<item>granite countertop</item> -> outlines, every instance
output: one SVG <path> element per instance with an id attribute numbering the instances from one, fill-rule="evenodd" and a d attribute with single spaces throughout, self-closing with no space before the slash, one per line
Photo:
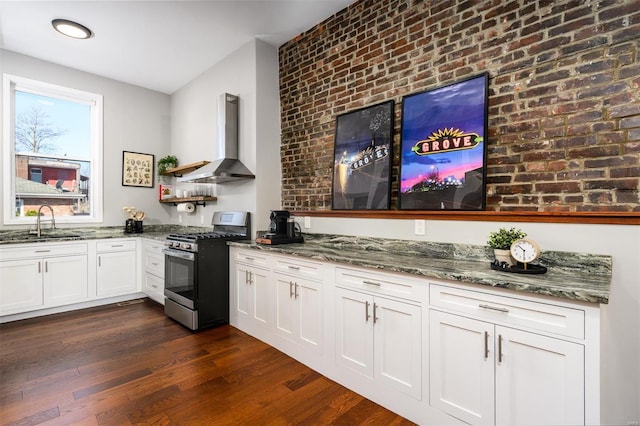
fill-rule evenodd
<path id="1" fill-rule="evenodd" d="M 547 273 L 534 275 L 510 273 L 492 270 L 490 264 L 493 259 L 492 250 L 485 246 L 423 242 L 418 241 L 383 239 L 334 235 L 304 234 L 305 242 L 296 244 L 264 245 L 248 241 L 229 242 L 230 245 L 361 267 L 476 284 L 593 303 L 608 303 L 611 280 L 612 256 L 562 252 L 543 252 L 535 264 L 547 267 Z"/>
<path id="2" fill-rule="evenodd" d="M 27 229 L 5 230 L 0 230 L 0 246 L 9 244 L 26 243 L 55 242 L 97 239 L 143 237 L 151 239 L 164 240 L 169 233 L 178 233 L 201 232 L 211 231 L 211 228 L 173 225 L 146 225 L 143 233 L 125 233 L 123 226 L 103 227 L 80 227 L 48 229 L 43 229 L 41 237 L 29 234 Z"/>

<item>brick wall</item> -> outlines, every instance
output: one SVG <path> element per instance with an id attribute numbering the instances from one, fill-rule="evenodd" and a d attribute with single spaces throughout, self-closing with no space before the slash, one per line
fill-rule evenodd
<path id="1" fill-rule="evenodd" d="M 280 47 L 280 91 L 282 111 L 282 207 L 294 210 L 330 210 L 335 117 L 345 112 L 391 99 L 396 101 L 392 209 L 397 196 L 401 102 L 404 95 L 434 88 L 486 71 L 490 74 L 487 185 L 487 211 L 640 211 L 640 0 L 567 1 L 441 0 L 361 0 Z"/>

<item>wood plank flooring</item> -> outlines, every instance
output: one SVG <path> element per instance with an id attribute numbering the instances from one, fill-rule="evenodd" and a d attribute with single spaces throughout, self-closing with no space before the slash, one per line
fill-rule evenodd
<path id="1" fill-rule="evenodd" d="M 0 424 L 7 425 L 192 425 L 408 425 L 412 423 L 334 382 L 260 341 L 230 326 L 224 326 L 196 333 L 191 332 L 164 315 L 161 305 L 147 299 L 139 303 L 107 306 L 31 319 L 0 325 Z"/>

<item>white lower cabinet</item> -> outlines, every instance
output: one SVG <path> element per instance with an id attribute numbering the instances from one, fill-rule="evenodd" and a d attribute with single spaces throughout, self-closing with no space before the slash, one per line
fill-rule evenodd
<path id="1" fill-rule="evenodd" d="M 114 296 L 133 293 L 140 291 L 137 270 L 138 265 L 137 248 L 137 241 L 133 239 L 125 240 L 108 240 L 96 242 L 96 280 L 97 296 L 102 297 Z"/>
<path id="2" fill-rule="evenodd" d="M 267 264 L 266 256 L 244 251 L 237 251 L 232 249 L 230 255 L 230 261 L 232 265 L 230 272 L 230 322 L 237 327 L 245 331 L 250 332 L 268 328 L 272 323 L 270 309 L 273 299 L 270 295 L 269 274 L 268 268 L 260 267 Z"/>
<path id="3" fill-rule="evenodd" d="M 0 253 L 0 314 L 4 315 L 24 312 L 31 310 L 59 306 L 86 300 L 88 296 L 87 251 L 87 244 L 70 244 L 68 245 L 53 245 L 31 246 L 10 249 L 3 249 Z"/>
<path id="4" fill-rule="evenodd" d="M 421 323 L 421 306 L 345 289 L 336 288 L 336 361 L 344 366 L 372 379 L 380 385 L 403 392 L 417 399 L 421 398 L 422 367 L 421 346 L 422 330 Z"/>
<path id="5" fill-rule="evenodd" d="M 142 262 L 144 270 L 142 277 L 142 290 L 151 299 L 159 303 L 164 304 L 164 263 L 165 259 L 162 251 L 164 247 L 162 242 L 155 240 L 143 239 L 142 256 Z"/>
<path id="6" fill-rule="evenodd" d="M 592 304 L 560 300 L 445 281 L 439 282 L 402 274 L 316 261 L 259 250 L 231 246 L 231 324 L 273 346 L 341 384 L 419 424 L 458 425 L 522 425 L 600 424 L 599 366 L 599 307 Z"/>
<path id="7" fill-rule="evenodd" d="M 585 352 L 582 344 L 560 338 L 498 324 L 509 324 L 511 315 L 515 322 L 526 323 L 528 319 L 519 313 L 529 315 L 528 328 L 545 328 L 544 316 L 550 321 L 573 323 L 571 316 L 581 316 L 579 311 L 526 301 L 431 285 L 431 302 L 437 306 L 468 312 L 469 308 L 474 305 L 479 319 L 433 309 L 429 313 L 430 404 L 469 424 L 494 425 L 510 425 L 525 424 L 546 425 L 585 424 Z M 579 334 L 583 333 L 579 330 L 572 330 Z"/>
<path id="8" fill-rule="evenodd" d="M 320 284 L 310 280 L 288 275 L 276 273 L 274 276 L 276 297 L 275 302 L 275 323 L 276 333 L 314 352 L 321 352 L 322 348 L 322 293 Z"/>

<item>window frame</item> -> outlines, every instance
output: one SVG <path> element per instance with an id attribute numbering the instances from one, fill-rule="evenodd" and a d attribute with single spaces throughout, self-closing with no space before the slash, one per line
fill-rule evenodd
<path id="1" fill-rule="evenodd" d="M 16 195 L 15 144 L 15 92 L 20 91 L 89 105 L 91 125 L 90 135 L 91 151 L 89 159 L 91 170 L 89 192 L 90 215 L 85 215 L 56 217 L 56 223 L 76 224 L 99 223 L 103 221 L 103 192 L 104 188 L 103 173 L 103 96 L 98 94 L 4 73 L 3 78 L 3 141 L 2 145 L 3 163 L 2 189 L 3 193 L 3 225 L 33 224 L 35 218 L 26 216 L 15 216 Z"/>

